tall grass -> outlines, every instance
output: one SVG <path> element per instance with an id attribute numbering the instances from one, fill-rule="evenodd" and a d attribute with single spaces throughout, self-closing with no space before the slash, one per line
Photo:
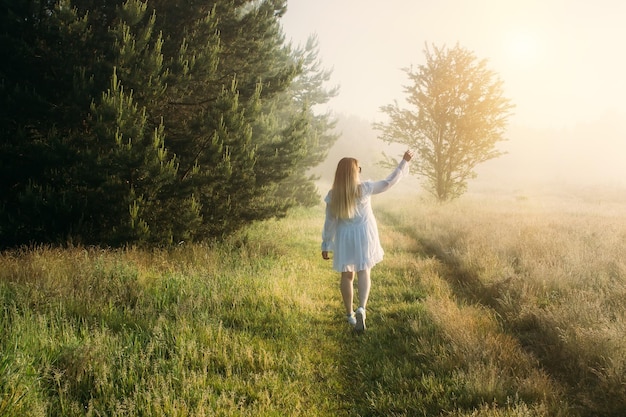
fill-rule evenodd
<path id="1" fill-rule="evenodd" d="M 468 320 L 471 316 L 492 317 L 488 322 L 500 327 L 504 337 L 495 342 L 488 340 L 466 342 L 487 351 L 513 343 L 521 347 L 523 352 L 538 361 L 535 368 L 545 370 L 544 376 L 562 391 L 572 406 L 572 411 L 587 416 L 622 416 L 626 407 L 626 305 L 623 301 L 626 295 L 626 225 L 623 220 L 623 200 L 612 196 L 593 199 L 580 195 L 569 195 L 569 197 L 467 198 L 453 204 L 438 206 L 414 204 L 411 211 L 392 209 L 385 211 L 389 220 L 421 243 L 419 251 L 432 257 L 440 264 L 442 277 L 450 284 L 456 304 L 467 305 L 457 320 L 450 317 L 454 310 L 451 306 L 437 303 L 429 308 L 435 320 L 451 326 L 451 343 L 478 335 Z M 504 369 L 510 370 L 512 363 L 523 361 L 513 360 Z"/>
<path id="2" fill-rule="evenodd" d="M 305 216 L 279 227 L 277 222 L 268 222 L 246 236 L 239 236 L 223 245 L 213 247 L 198 245 L 167 250 L 144 251 L 135 249 L 118 250 L 37 248 L 2 253 L 0 287 L 3 308 L 0 320 L 2 362 L 2 399 L 0 415 L 281 415 L 286 409 L 290 415 L 315 415 L 321 401 L 315 384 L 320 374 L 332 372 L 332 365 L 318 356 L 308 337 L 312 323 L 304 319 L 316 303 L 313 282 L 323 282 L 331 277 L 322 275 L 312 282 L 303 276 L 312 260 L 304 254 L 307 238 L 292 233 L 310 220 Z"/>
<path id="3" fill-rule="evenodd" d="M 603 205 L 565 210 L 524 200 L 489 202 L 468 199 L 442 207 L 409 198 L 376 207 L 386 259 L 372 271 L 373 286 L 368 311 L 368 333 L 355 336 L 343 319 L 337 276 L 319 254 L 323 208 L 295 211 L 289 218 L 261 223 L 219 245 L 187 245 L 165 250 L 36 247 L 0 253 L 0 416 L 474 416 L 497 417 L 622 415 L 624 397 L 624 269 L 620 256 L 626 236 L 618 214 Z"/>

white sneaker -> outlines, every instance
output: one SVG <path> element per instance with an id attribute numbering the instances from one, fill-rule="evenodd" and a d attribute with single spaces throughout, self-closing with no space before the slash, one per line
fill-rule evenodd
<path id="1" fill-rule="evenodd" d="M 364 308 L 363 307 L 359 307 L 356 311 L 355 316 L 356 322 L 355 327 L 355 331 L 362 332 L 366 330 L 365 319 L 366 321 L 366 312 Z"/>
<path id="2" fill-rule="evenodd" d="M 356 321 L 355 313 L 353 312 L 345 317 L 347 317 L 348 324 L 352 326 L 353 328 L 357 323 L 357 319 Z"/>

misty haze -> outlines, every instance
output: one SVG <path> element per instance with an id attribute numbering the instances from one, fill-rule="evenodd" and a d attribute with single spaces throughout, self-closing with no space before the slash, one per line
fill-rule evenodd
<path id="1" fill-rule="evenodd" d="M 289 3 L 289 12 L 284 19 L 286 36 L 297 43 L 312 35 L 319 39 L 321 63 L 332 71 L 330 82 L 340 86 L 339 95 L 328 103 L 328 109 L 341 118 L 338 129 L 343 135 L 331 152 L 330 159 L 343 156 L 340 149 L 369 160 L 379 160 L 377 155 L 390 149 L 387 144 L 375 142 L 376 134 L 366 125 L 386 120 L 379 107 L 395 102 L 404 103 L 407 79 L 401 69 L 422 64 L 424 43 L 446 44 L 451 47 L 456 43 L 473 51 L 479 59 L 486 59 L 489 67 L 503 80 L 505 94 L 515 106 L 505 136 L 508 140 L 496 145 L 507 154 L 476 166 L 478 177 L 469 182 L 468 191 L 484 190 L 512 192 L 516 189 L 559 192 L 560 187 L 580 187 L 590 193 L 594 187 L 608 187 L 619 190 L 625 185 L 626 169 L 621 157 L 626 154 L 626 106 L 623 99 L 626 95 L 626 57 L 618 51 L 626 34 L 623 18 L 626 14 L 626 3 L 606 0 L 602 3 L 547 1 L 505 2 L 493 0 L 462 1 L 449 0 L 433 3 L 417 1 L 397 1 L 384 6 L 377 2 L 348 0 L 339 3 L 328 0 L 313 2 L 298 0 Z M 316 172 L 326 177 L 331 164 Z M 394 157 L 400 157 L 402 150 L 396 148 Z"/>
<path id="2" fill-rule="evenodd" d="M 237 1 L 73 0 L 19 1 L 2 1 L 0 24 L 4 56 L 0 72 L 0 417 L 129 416 L 355 417 L 372 416 L 491 417 L 624 417 L 626 408 L 626 58 L 626 0 L 241 0 Z M 338 176 L 338 187 L 329 194 L 340 158 L 355 157 Z M 389 183 L 360 185 L 358 180 L 383 180 L 394 172 Z M 364 263 L 344 254 L 362 248 Z M 455 53 L 439 53 L 445 45 Z"/>
<path id="3" fill-rule="evenodd" d="M 621 192 L 626 192 L 626 165 L 620 145 L 626 140 L 626 126 L 614 113 L 592 124 L 583 124 L 570 128 L 534 128 L 511 126 L 504 142 L 497 146 L 507 154 L 481 164 L 476 169 L 477 178 L 469 181 L 468 193 L 518 195 L 523 196 L 534 195 L 579 193 L 592 198 L 597 191 L 600 200 L 615 192 L 613 198 L 626 198 Z M 370 121 L 353 115 L 339 114 L 336 131 L 341 134 L 324 163 L 311 171 L 321 177 L 318 183 L 321 193 L 330 187 L 337 162 L 344 156 L 355 157 L 361 161 L 365 170 L 362 177 L 369 179 L 383 178 L 389 171 L 379 165 L 385 159 L 383 154 L 399 159 L 404 151 L 404 146 L 397 144 L 388 144 L 378 139 L 379 132 L 373 129 Z M 423 193 L 419 178 L 412 176 L 408 181 L 398 185 L 398 189 L 410 193 Z"/>

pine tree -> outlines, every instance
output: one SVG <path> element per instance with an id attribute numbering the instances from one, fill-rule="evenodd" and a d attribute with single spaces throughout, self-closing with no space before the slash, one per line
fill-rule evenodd
<path id="1" fill-rule="evenodd" d="M 299 205 L 312 206 L 320 202 L 320 197 L 313 182 L 319 178 L 309 175 L 309 170 L 323 162 L 326 158 L 329 150 L 336 141 L 339 135 L 333 132 L 337 122 L 328 111 L 320 114 L 316 113 L 316 107 L 325 104 L 338 93 L 338 86 L 326 91 L 325 84 L 330 80 L 331 72 L 322 68 L 322 63 L 318 56 L 318 42 L 317 37 L 311 36 L 303 47 L 296 48 L 293 54 L 299 60 L 302 70 L 300 74 L 296 77 L 285 94 L 286 99 L 282 101 L 285 105 L 283 120 L 289 120 L 289 114 L 300 113 L 301 117 L 289 128 L 302 136 L 300 147 L 303 161 L 295 167 L 295 172 L 283 181 L 278 195 L 284 197 L 291 196 Z"/>
<path id="2" fill-rule="evenodd" d="M 10 58 L 0 64 L 1 113 L 0 152 L 0 232 L 3 243 L 82 241 L 86 243 L 120 244 L 138 242 L 157 244 L 222 236 L 257 220 L 285 214 L 292 205 L 307 200 L 297 196 L 302 190 L 315 191 L 310 177 L 297 187 L 306 169 L 317 163 L 333 140 L 323 130 L 331 125 L 313 114 L 314 99 L 305 104 L 298 102 L 297 91 L 313 93 L 316 87 L 298 87 L 294 80 L 314 76 L 300 54 L 285 44 L 279 21 L 286 9 L 284 0 L 221 0 L 213 2 L 172 0 L 40 1 L 17 0 L 3 3 L 0 20 L 5 29 L 0 35 Z"/>
<path id="3" fill-rule="evenodd" d="M 81 55 L 93 41 L 92 33 L 86 20 L 75 15 L 73 9 L 66 7 L 68 2 L 55 3 L 18 0 L 14 2 L 3 2 L 0 12 L 0 20 L 4 29 L 0 36 L 5 55 L 0 64 L 1 111 L 0 148 L 0 224 L 1 242 L 6 244 L 53 241 L 67 236 L 73 230 L 72 223 L 79 221 L 82 211 L 82 194 L 72 186 L 74 170 L 67 168 L 79 163 L 80 155 L 72 146 L 69 133 L 80 128 L 91 99 L 89 91 L 95 91 L 94 76 L 85 74 L 86 61 L 98 58 Z"/>

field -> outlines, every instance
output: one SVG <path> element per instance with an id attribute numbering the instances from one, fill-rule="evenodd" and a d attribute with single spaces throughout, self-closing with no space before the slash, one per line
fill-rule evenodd
<path id="1" fill-rule="evenodd" d="M 623 416 L 626 409 L 626 254 L 625 197 L 596 193 L 591 197 L 564 193 L 558 196 L 509 195 L 501 196 L 469 195 L 451 204 L 437 205 L 418 197 L 382 197 L 374 204 L 386 259 L 373 269 L 367 333 L 354 335 L 344 321 L 337 275 L 319 254 L 323 207 L 295 211 L 289 218 L 263 222 L 219 245 L 188 245 L 162 250 L 33 247 L 0 253 L 0 416 L 477 416 L 502 417 L 543 416 Z"/>

